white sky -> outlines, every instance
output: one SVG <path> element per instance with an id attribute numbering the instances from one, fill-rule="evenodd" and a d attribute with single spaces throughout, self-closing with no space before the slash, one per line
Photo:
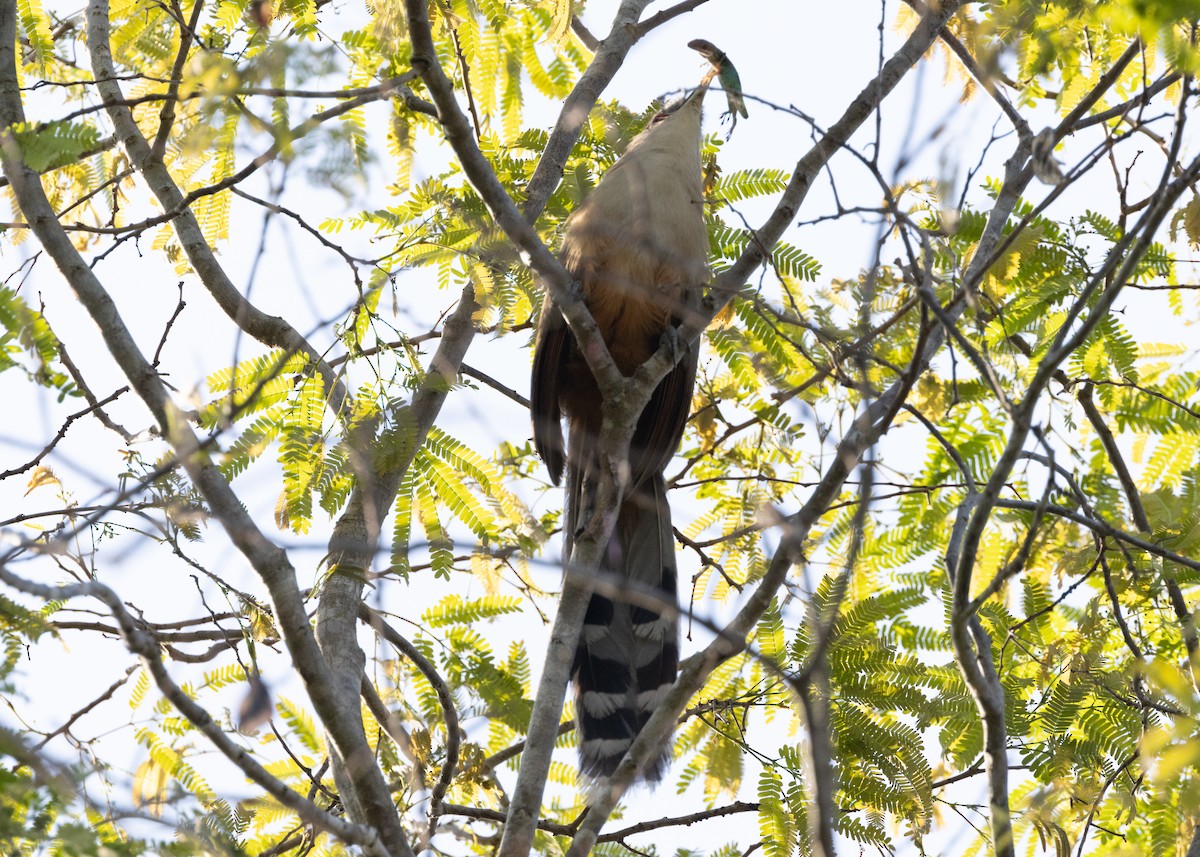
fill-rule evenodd
<path id="1" fill-rule="evenodd" d="M 769 105 L 794 105 L 827 127 L 874 74 L 879 50 L 880 5 L 866 0 L 837 3 L 713 0 L 700 10 L 672 21 L 637 46 L 605 95 L 639 110 L 656 97 L 696 83 L 704 64 L 685 42 L 706 37 L 726 51 L 739 69 L 751 110 L 719 157 L 724 171 L 763 166 L 789 169 L 811 143 L 805 123 Z M 937 177 L 959 182 L 992 130 L 996 112 L 986 100 L 959 106 L 957 87 L 945 85 L 939 63 L 909 76 L 885 105 L 882 126 L 885 169 L 891 170 L 911 116 L 914 141 L 922 141 L 949 116 L 944 133 L 920 147 L 902 177 Z M 286 220 L 275 219 L 250 297 L 265 311 L 285 313 L 305 333 L 352 302 L 355 290 L 343 263 Z M 40 645 L 21 668 L 20 688 L 31 697 L 16 709 L 34 713 L 39 728 L 53 728 L 117 677 L 133 660 L 120 645 L 69 633 L 62 642 Z M 120 538 L 98 546 L 99 576 L 136 602 L 154 622 L 195 616 L 197 598 L 187 569 L 141 539 Z M 146 240 L 141 249 L 128 245 L 97 268 L 147 353 L 152 353 L 177 299 L 177 276 L 157 258 Z M 230 363 L 236 350 L 227 321 L 191 276 L 183 281 L 188 304 L 163 355 L 169 379 L 185 397 L 212 371 Z M 47 316 L 100 397 L 124 382 L 101 350 L 96 331 L 44 258 L 22 290 L 28 301 L 43 294 Z M 0 469 L 17 465 L 39 449 L 80 401 L 60 405 L 44 394 L 35 398 L 15 372 L 0 375 L 0 395 L 16 409 L 0 426 Z M 451 397 L 442 426 L 486 454 L 502 440 L 523 441 L 529 434 L 527 414 L 516 405 L 487 389 Z M 118 461 L 113 437 L 87 419 L 77 424 L 49 462 L 82 504 L 105 496 Z M 875 227 L 847 220 L 800 229 L 786 237 L 823 263 L 822 277 L 851 277 L 870 263 Z M 297 171 L 282 202 L 312 221 L 388 204 L 386 172 L 376 167 L 351 207 L 334 192 L 305 186 Z M 522 335 L 476 342 L 466 360 L 522 393 L 528 393 L 528 339 Z M 125 691 L 79 724 L 75 734 L 90 736 L 113 731 L 103 744 L 131 772 L 144 755 L 133 743 Z M 432 324 L 454 295 L 431 292 L 432 273 L 420 270 L 400 277 L 402 325 L 416 334 Z M 234 283 L 246 284 L 262 230 L 259 211 L 236 199 L 231 241 L 219 249 Z M 679 830 L 657 840 L 662 846 L 710 849 L 733 838 L 752 843 L 757 819 L 751 814 Z M 205 564 L 254 591 L 261 591 L 218 528 L 192 550 Z M 844 205 L 874 205 L 880 196 L 867 171 L 842 152 L 831 162 Z M 247 505 L 263 523 L 271 521 L 279 484 L 272 464 L 237 484 Z M 631 820 L 696 810 L 695 793 L 677 799 L 667 784 L 654 793 L 636 792 Z M 312 584 L 323 551 L 322 527 L 303 539 L 281 534 L 304 585 Z M 60 505 L 48 487 L 23 497 L 23 484 L 0 483 L 0 517 Z M 340 0 L 322 13 L 323 28 L 332 35 L 356 25 L 363 15 L 358 0 Z M 285 657 L 264 657 L 265 680 L 277 693 L 301 699 Z M 417 618 L 410 604 L 428 602 L 429 594 L 389 584 L 374 596 L 385 606 Z M 537 621 L 522 621 L 496 633 L 498 654 L 507 638 L 524 638 L 536 663 L 544 643 Z M 1136 331 L 1164 325 L 1161 307 L 1141 293 L 1125 318 Z M 833 210 L 827 181 L 821 180 L 807 198 L 800 216 L 804 221 Z M 928 854 L 956 854 L 965 846 L 960 824 L 927 841 Z M 597 36 L 605 33 L 616 0 L 592 0 L 583 19 Z M 527 88 L 526 126 L 547 127 L 556 109 Z M 109 413 L 133 431 L 149 424 L 144 412 L 128 395 Z M 884 18 L 885 56 L 900 43 L 894 28 L 897 2 L 889 0 Z M 441 170 L 446 154 L 418 155 L 413 180 Z M 920 454 L 925 438 L 916 435 L 884 448 L 887 455 Z M 221 759 L 204 768 L 248 794 Z M 751 224 L 760 223 L 772 200 L 741 206 Z M 388 109 L 383 104 L 367 107 L 368 122 L 378 135 Z M 0 269 L 5 276 L 31 248 L 29 244 L 7 253 Z M 266 148 L 262 139 L 248 135 L 239 163 Z M 706 130 L 716 130 L 721 97 L 710 98 Z M 536 583 L 554 589 L 558 573 L 543 565 Z M 43 99 L 37 119 L 56 116 L 62 108 Z M 234 688 L 215 698 L 236 709 L 241 690 Z M 249 184 L 250 191 L 266 196 L 265 170 Z M 262 350 L 243 339 L 236 347 L 241 359 Z M 58 577 L 45 562 L 18 570 Z M 1012 144 L 1004 140 L 994 149 L 994 164 L 1006 157 Z M 344 232 L 336 239 L 365 248 L 363 237 Z M 1032 123 L 1035 131 L 1055 120 L 1047 110 Z M 854 141 L 861 148 L 874 132 L 870 122 Z M 981 797 L 970 783 L 958 795 L 965 801 Z M 1174 322 L 1158 336 L 1179 339 Z M 56 5 L 60 14 L 76 11 L 67 3 Z M 857 846 L 843 844 L 842 854 L 857 854 Z M 0 722 L 16 725 L 11 714 L 0 713 Z M 319 344 L 329 341 L 326 329 L 316 335 Z M 523 495 L 538 507 L 532 488 Z M 128 791 L 113 796 L 127 804 Z M 752 796 L 755 777 L 745 780 Z"/>

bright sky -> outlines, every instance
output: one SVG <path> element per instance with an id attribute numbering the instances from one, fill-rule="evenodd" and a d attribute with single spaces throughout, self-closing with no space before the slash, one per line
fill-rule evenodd
<path id="1" fill-rule="evenodd" d="M 637 47 L 606 94 L 635 109 L 697 82 L 704 63 L 685 43 L 696 36 L 714 41 L 738 65 L 750 109 L 719 158 L 724 171 L 762 166 L 789 169 L 811 144 L 810 127 L 781 108 L 796 107 L 827 127 L 874 74 L 879 55 L 880 4 L 859 0 L 837 3 L 715 0 L 671 22 Z M 251 284 L 252 264 L 262 237 L 261 212 L 237 200 L 230 242 L 219 249 L 228 271 L 263 310 L 288 314 L 303 333 L 317 329 L 354 300 L 353 285 L 342 262 L 287 222 L 276 219 L 266 234 L 266 255 Z M 884 170 L 892 170 L 911 124 L 911 156 L 901 178 L 936 177 L 959 183 L 992 130 L 996 112 L 986 100 L 959 106 L 957 85 L 947 85 L 939 62 L 911 75 L 885 105 L 882 125 Z M 38 727 L 51 729 L 119 676 L 132 661 L 121 645 L 68 634 L 62 642 L 39 646 L 22 666 L 20 685 L 32 698 L 18 709 L 38 712 Z M 97 573 L 159 622 L 194 615 L 198 598 L 187 568 L 139 538 L 118 537 L 95 546 Z M 183 400 L 195 391 L 209 372 L 261 351 L 255 344 L 231 339 L 225 317 L 215 310 L 193 278 L 184 278 L 185 309 L 164 352 L 164 363 Z M 147 240 L 140 249 L 130 243 L 96 268 L 150 354 L 176 304 L 178 277 L 152 252 Z M 29 301 L 42 294 L 48 317 L 101 397 L 123 383 L 109 359 L 100 355 L 97 332 L 44 258 L 22 289 Z M 21 416 L 0 424 L 0 470 L 21 463 L 43 446 L 78 400 L 61 407 L 46 395 L 35 399 L 15 372 L 0 375 L 0 396 Z M 80 504 L 104 499 L 117 461 L 112 437 L 88 420 L 78 423 L 50 462 Z M 503 440 L 523 441 L 529 434 L 525 411 L 487 389 L 450 398 L 443 426 L 484 453 Z M 802 228 L 787 237 L 823 264 L 823 277 L 851 277 L 870 263 L 876 227 L 848 220 Z M 390 178 L 378 168 L 367 176 L 352 206 L 331 190 L 307 186 L 298 171 L 290 176 L 283 202 L 312 221 L 391 203 L 384 189 Z M 477 342 L 466 360 L 522 393 L 528 393 L 528 339 L 519 335 Z M 115 758 L 132 772 L 143 756 L 132 740 L 126 691 L 85 719 L 78 732 L 87 736 L 111 732 L 104 745 L 121 747 Z M 400 325 L 417 333 L 434 323 L 454 296 L 429 291 L 430 274 L 418 271 L 399 278 Z M 662 845 L 708 849 L 757 828 L 752 814 L 678 831 Z M 260 591 L 221 532 L 214 529 L 194 550 L 196 558 L 241 585 Z M 846 206 L 876 204 L 880 194 L 867 172 L 843 152 L 831 164 Z M 271 465 L 237 486 L 260 521 L 270 522 L 278 490 L 276 472 Z M 301 586 L 312 584 L 323 551 L 323 528 L 302 539 L 279 533 L 300 573 Z M 24 485 L 0 483 L 1 517 L 60 505 L 49 487 L 23 497 Z M 647 807 L 647 792 L 636 793 L 632 818 L 653 817 L 696 809 L 695 792 L 678 798 L 664 785 Z M 321 17 L 330 35 L 354 26 L 364 14 L 358 0 L 338 0 Z M 429 601 L 418 584 L 414 593 L 392 584 L 379 588 L 378 603 L 417 619 L 412 603 Z M 265 679 L 276 693 L 302 699 L 302 692 L 289 677 L 287 657 L 265 657 Z M 597 36 L 605 33 L 616 0 L 590 0 L 583 20 Z M 821 181 L 804 203 L 801 221 L 833 211 L 828 182 Z M 528 88 L 526 125 L 549 126 L 556 107 L 540 99 Z M 927 842 L 928 854 L 956 854 L 963 846 L 961 824 Z M 128 395 L 109 413 L 135 432 L 149 423 Z M 886 56 L 899 44 L 895 0 L 889 0 L 882 19 Z M 1126 318 L 1134 325 L 1162 324 L 1162 311 L 1143 301 Z M 440 170 L 447 155 L 441 151 L 417 157 L 414 180 Z M 532 658 L 539 659 L 543 642 L 533 621 L 510 630 L 527 641 Z M 6 276 L 34 248 L 30 242 L 7 254 L 0 269 Z M 741 207 L 751 225 L 762 221 L 770 201 Z M 64 111 L 47 97 L 37 101 L 38 118 L 50 118 Z M 377 104 L 366 111 L 375 134 L 380 133 L 387 109 Z M 710 98 L 706 129 L 718 131 L 719 93 Z M 557 571 L 542 565 L 536 582 L 547 589 L 557 586 Z M 267 145 L 249 134 L 239 160 L 249 159 Z M 888 448 L 889 454 L 919 453 L 923 438 Z M 240 688 L 220 694 L 221 703 L 236 710 Z M 251 191 L 267 196 L 266 170 L 250 184 Z M 210 760 L 213 779 L 229 776 L 222 760 Z M 1004 140 L 994 149 L 993 164 L 1003 160 L 1012 144 Z M 870 123 L 854 140 L 861 150 L 875 132 Z M 352 248 L 366 246 L 363 236 L 340 234 Z M 59 15 L 78 11 L 68 2 L 56 4 Z M 959 795 L 966 801 L 979 797 L 969 784 Z M 22 569 L 50 575 L 46 563 Z M 318 330 L 317 343 L 328 342 L 328 330 Z M 539 503 L 531 485 L 523 496 Z M 1034 131 L 1054 120 L 1046 113 Z M 113 797 L 128 804 L 128 790 Z M 0 722 L 17 725 L 9 712 Z"/>

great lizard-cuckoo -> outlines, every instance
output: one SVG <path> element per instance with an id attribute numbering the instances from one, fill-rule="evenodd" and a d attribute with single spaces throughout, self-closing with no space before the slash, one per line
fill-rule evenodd
<path id="1" fill-rule="evenodd" d="M 581 284 L 583 297 L 619 370 L 628 376 L 649 357 L 695 304 L 709 276 L 700 155 L 702 104 L 710 76 L 679 104 L 657 115 L 567 220 L 560 257 L 568 272 Z M 596 593 L 591 598 L 572 670 L 582 771 L 589 779 L 611 774 L 676 677 L 680 647 L 676 614 Z M 638 422 L 631 445 L 628 482 L 600 570 L 661 593 L 662 604 L 676 605 L 675 545 L 663 473 L 679 443 L 688 416 L 697 367 L 696 349 L 686 348 L 675 367 L 658 386 Z M 547 296 L 536 341 L 531 390 L 535 445 L 556 485 L 567 471 L 566 536 L 568 556 L 573 538 L 595 513 L 591 487 L 598 475 L 597 439 L 601 430 L 603 407 L 597 385 L 562 315 Z M 641 776 L 659 780 L 669 758 L 667 747 Z M 565 450 L 561 416 L 569 420 Z"/>

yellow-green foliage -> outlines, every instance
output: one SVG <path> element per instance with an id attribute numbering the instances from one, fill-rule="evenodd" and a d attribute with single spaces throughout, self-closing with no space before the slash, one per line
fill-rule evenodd
<path id="1" fill-rule="evenodd" d="M 665 791 L 714 809 L 744 799 L 749 842 L 709 836 L 712 856 L 810 854 L 815 846 L 811 741 L 798 690 L 814 691 L 828 707 L 836 833 L 867 853 L 925 849 L 932 832 L 953 823 L 949 786 L 983 782 L 985 732 L 952 635 L 955 531 L 1003 460 L 1022 396 L 1056 347 L 1096 306 L 1103 260 L 1128 249 L 1131 226 L 1153 200 L 1124 198 L 1111 207 L 1031 185 L 1001 227 L 1002 245 L 969 294 L 958 293 L 1005 188 L 998 175 L 973 175 L 962 202 L 930 176 L 886 178 L 878 161 L 840 151 L 828 171 L 869 166 L 868 218 L 878 218 L 881 255 L 861 271 L 833 271 L 825 248 L 802 227 L 772 246 L 701 340 L 701 370 L 679 456 L 667 470 L 678 533 L 686 654 L 752 596 L 779 549 L 782 517 L 800 508 L 811 526 L 790 550 L 790 572 L 736 654 L 718 664 L 683 712 Z M 199 393 L 158 365 L 181 415 L 205 436 L 195 467 L 211 465 L 237 488 L 273 480 L 276 535 L 317 537 L 349 508 L 384 535 L 381 558 L 355 570 L 331 552 L 322 564 L 391 593 L 419 593 L 392 622 L 441 676 L 462 728 L 448 732 L 440 683 L 381 642 L 365 672 L 391 717 L 367 694 L 362 726 L 406 826 L 424 824 L 430 790 L 462 739 L 447 802 L 502 812 L 517 742 L 525 740 L 539 666 L 525 630 L 550 618 L 558 571 L 545 542 L 563 526 L 561 494 L 546 492 L 523 412 L 495 426 L 495 449 L 422 420 L 413 395 L 478 402 L 481 371 L 443 377 L 430 362 L 459 299 L 481 336 L 526 349 L 544 292 L 455 158 L 442 156 L 443 124 L 428 113 L 401 0 L 371 0 L 349 25 L 340 2 L 226 0 L 200 7 L 190 55 L 176 59 L 194 5 L 113 0 L 109 11 L 117 73 L 139 129 L 155 142 L 169 94 L 174 117 L 159 154 L 208 246 L 239 249 L 238 191 L 303 184 L 341 192 L 344 208 L 299 215 L 268 200 L 271 219 L 338 260 L 348 297 L 313 339 L 323 358 L 240 336 L 237 356 L 214 355 Z M 1200 385 L 1193 341 L 1146 339 L 1125 303 L 1106 310 L 1050 380 L 1033 415 L 1039 433 L 993 491 L 1001 502 L 977 540 L 971 597 L 999 574 L 968 641 L 999 676 L 1009 759 L 1020 772 L 1009 793 L 1019 853 L 1114 855 L 1181 855 L 1200 820 L 1200 716 L 1194 630 L 1200 587 Z M 207 774 L 214 754 L 201 724 L 182 717 L 145 667 L 131 664 L 117 706 L 142 754 L 134 764 L 92 758 L 82 732 L 69 734 L 87 788 L 74 795 L 28 761 L 27 735 L 0 732 L 0 839 L 13 854 L 275 853 L 350 854 L 349 849 L 250 782 L 230 787 Z M 1175 74 L 1149 112 L 1167 122 L 1200 68 L 1191 1 L 1002 0 L 968 7 L 948 27 L 978 68 L 950 60 L 947 72 L 969 99 L 994 88 L 1042 127 L 1070 114 L 1130 47 L 1136 56 L 1089 111 L 1124 103 L 1161 74 Z M 146 186 L 95 100 L 82 31 L 35 0 L 16 0 L 18 83 L 32 109 L 50 89 L 63 118 L 14 123 L 0 142 L 37 174 L 72 241 L 100 271 L 109 245 L 159 256 L 202 298 L 181 211 L 145 203 Z M 531 105 L 565 100 L 592 59 L 571 18 L 592 11 L 582 0 L 432 0 L 435 53 L 469 115 L 471 138 L 519 207 L 552 135 Z M 290 655 L 271 605 L 218 581 L 219 602 L 194 626 L 138 626 L 181 673 L 197 639 L 221 652 L 179 681 L 247 757 L 333 815 L 346 815 L 327 767 L 327 733 L 303 697 L 274 696 L 272 725 L 246 735 L 235 729 L 237 700 L 258 660 Z M 201 580 L 184 544 L 210 533 L 208 504 L 165 446 L 141 459 L 142 437 L 120 435 L 118 481 L 139 532 Z M 704 138 L 704 213 L 714 278 L 760 241 L 755 211 L 788 189 L 798 149 L 770 164 L 732 164 L 719 134 Z M 20 262 L 0 285 L 0 373 L 72 403 L 84 394 Z M 554 249 L 571 214 L 662 105 L 596 103 L 533 229 Z M 1170 291 L 1166 307 L 1195 322 L 1194 270 L 1178 251 L 1200 246 L 1200 196 L 1188 187 L 1121 285 Z M 110 520 L 88 527 L 71 507 L 69 549 L 36 530 L 9 538 L 0 566 L 44 560 L 42 582 L 109 582 Z M 0 595 L 0 691 L 19 708 L 23 660 L 34 646 L 59 646 L 81 622 L 60 603 Z M 884 393 L 912 381 L 870 472 L 832 452 Z M 584 804 L 563 734 L 542 816 L 558 825 L 575 824 Z M 490 819 L 443 822 L 431 848 L 468 855 L 495 851 Z M 171 820 L 175 842 L 141 841 L 119 822 L 128 800 L 142 813 Z M 954 340 L 909 379 L 940 324 L 929 301 L 961 311 Z M 1093 164 L 1128 133 L 1125 114 L 1106 118 Z M 6 249 L 29 235 L 15 210 L 0 236 Z M 561 854 L 566 839 L 541 832 L 539 853 Z M 827 495 L 813 495 L 839 466 L 848 478 Z M 1133 473 L 1116 468 L 1106 432 L 1112 432 Z M 963 843 L 956 854 L 987 853 L 986 834 Z M 437 321 L 431 330 L 408 325 L 408 308 Z M 354 239 L 371 249 L 359 259 L 338 243 Z M 115 768 L 131 767 L 110 807 Z M 104 614 L 88 632 L 117 636 Z M 606 841 L 596 854 L 628 853 Z"/>

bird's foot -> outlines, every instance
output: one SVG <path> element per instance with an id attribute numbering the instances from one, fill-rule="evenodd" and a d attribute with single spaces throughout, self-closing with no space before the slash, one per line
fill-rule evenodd
<path id="1" fill-rule="evenodd" d="M 728 110 L 721 114 L 720 119 L 721 125 L 725 124 L 726 120 L 730 119 L 730 125 L 726 135 L 726 142 L 730 140 L 737 123 L 738 114 L 733 110 Z"/>
<path id="2" fill-rule="evenodd" d="M 677 363 L 681 354 L 682 344 L 678 329 L 673 325 L 668 325 L 662 335 L 660 342 L 666 348 L 673 363 Z"/>

